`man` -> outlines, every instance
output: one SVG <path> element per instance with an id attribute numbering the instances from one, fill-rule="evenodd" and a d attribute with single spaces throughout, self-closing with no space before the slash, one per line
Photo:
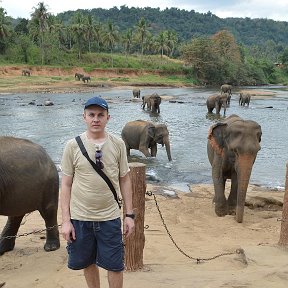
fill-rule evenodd
<path id="1" fill-rule="evenodd" d="M 67 243 L 68 259 L 68 267 L 75 270 L 83 269 L 88 288 L 96 288 L 100 287 L 99 267 L 106 269 L 108 273 L 109 288 L 123 288 L 124 252 L 121 227 L 120 210 L 111 190 L 101 176 L 94 170 L 92 166 L 82 153 L 75 139 L 71 139 L 67 143 L 64 150 L 61 166 L 63 171 L 61 186 L 62 234 Z M 127 213 L 124 219 L 123 232 L 127 238 L 134 230 L 134 216 L 132 206 L 132 187 L 130 178 L 125 145 L 123 141 L 104 130 L 110 118 L 107 102 L 100 97 L 93 97 L 85 103 L 83 116 L 87 129 L 80 137 L 89 156 L 108 177 L 112 183 L 116 191 L 121 193 Z"/>

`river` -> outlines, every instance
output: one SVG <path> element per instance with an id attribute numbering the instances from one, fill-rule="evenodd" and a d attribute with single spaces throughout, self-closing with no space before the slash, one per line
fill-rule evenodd
<path id="1" fill-rule="evenodd" d="M 156 92 L 164 99 L 161 104 L 161 112 L 158 116 L 142 110 L 140 101 L 131 101 L 132 95 L 132 89 L 123 88 L 111 89 L 98 89 L 94 92 L 84 93 L 63 93 L 59 94 L 31 93 L 0 95 L 0 115 L 1 135 L 11 135 L 29 139 L 43 146 L 56 164 L 60 164 L 62 152 L 66 141 L 78 135 L 85 130 L 85 124 L 82 119 L 83 108 L 82 104 L 89 98 L 95 95 L 100 95 L 108 101 L 110 107 L 109 111 L 111 118 L 107 127 L 109 131 L 119 136 L 124 125 L 129 121 L 140 119 L 147 120 L 158 123 L 165 123 L 169 130 L 173 162 L 168 161 L 165 149 L 159 145 L 157 157 L 148 159 L 138 151 L 131 150 L 131 161 L 137 161 L 147 164 L 147 180 L 179 187 L 187 187 L 187 184 L 206 183 L 212 183 L 211 170 L 206 151 L 207 135 L 209 127 L 218 120 L 207 116 L 206 100 L 208 96 L 216 92 L 216 89 L 198 88 L 162 88 L 150 87 L 141 89 L 141 96 Z M 244 87 L 251 89 L 258 89 L 276 92 L 276 97 L 252 97 L 249 108 L 240 107 L 238 103 L 239 93 L 233 93 L 230 106 L 227 110 L 226 115 L 236 114 L 243 118 L 257 121 L 262 126 L 262 134 L 261 149 L 254 164 L 250 182 L 262 186 L 274 188 L 283 188 L 285 184 L 286 163 L 288 159 L 288 132 L 287 128 L 288 102 L 288 92 L 286 87 L 276 86 L 265 87 Z M 39 106 L 49 99 L 54 102 L 55 106 Z M 174 101 L 170 101 L 164 96 L 172 96 Z M 27 105 L 32 101 L 37 105 Z"/>

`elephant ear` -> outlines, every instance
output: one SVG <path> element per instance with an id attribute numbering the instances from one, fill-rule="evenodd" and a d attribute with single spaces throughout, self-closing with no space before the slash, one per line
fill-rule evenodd
<path id="1" fill-rule="evenodd" d="M 155 138 L 155 126 L 152 125 L 148 127 L 148 136 L 153 139 Z"/>
<path id="2" fill-rule="evenodd" d="M 223 156 L 224 140 L 224 130 L 228 124 L 219 122 L 210 127 L 208 134 L 208 139 L 209 143 L 215 152 L 219 155 Z"/>

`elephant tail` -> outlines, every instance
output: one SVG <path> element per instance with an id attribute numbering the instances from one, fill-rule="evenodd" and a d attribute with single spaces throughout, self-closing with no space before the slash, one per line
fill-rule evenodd
<path id="1" fill-rule="evenodd" d="M 208 132 L 208 139 L 209 143 L 215 152 L 219 155 L 221 155 L 221 157 L 224 157 L 224 152 L 222 147 L 220 147 L 213 135 L 212 133 L 213 129 L 211 126 Z"/>

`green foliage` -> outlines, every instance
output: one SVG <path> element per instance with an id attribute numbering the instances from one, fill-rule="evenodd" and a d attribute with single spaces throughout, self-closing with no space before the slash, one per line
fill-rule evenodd
<path id="1" fill-rule="evenodd" d="M 221 19 L 209 12 L 205 13 L 200 13 L 172 8 L 163 10 L 151 8 L 129 8 L 124 5 L 119 8 L 86 10 L 68 11 L 54 16 L 47 12 L 47 8 L 44 2 L 39 2 L 32 10 L 31 19 L 20 18 L 13 21 L 12 27 L 11 17 L 7 16 L 5 10 L 0 7 L 0 51 L 3 55 L 0 59 L 1 63 L 24 63 L 28 65 L 60 65 L 66 67 L 81 66 L 87 74 L 97 68 L 105 69 L 116 68 L 119 74 L 126 69 L 154 71 L 161 75 L 171 75 L 169 80 L 173 81 L 179 76 L 182 80 L 204 84 L 220 84 L 226 82 L 234 85 L 276 83 L 288 72 L 288 50 L 285 46 L 288 42 L 288 23 L 264 19 L 236 18 Z M 275 69 L 274 62 L 283 62 L 284 66 L 280 72 Z M 185 65 L 181 61 L 177 58 L 184 59 Z M 124 77 L 119 81 L 127 81 Z"/>

